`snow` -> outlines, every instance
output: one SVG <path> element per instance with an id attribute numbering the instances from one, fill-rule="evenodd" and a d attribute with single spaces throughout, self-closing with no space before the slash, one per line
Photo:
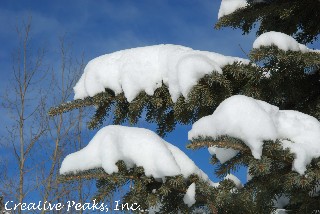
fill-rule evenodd
<path id="1" fill-rule="evenodd" d="M 287 213 L 285 209 L 277 209 L 271 214 L 286 214 Z"/>
<path id="2" fill-rule="evenodd" d="M 249 5 L 248 4 L 247 0 L 222 0 L 220 6 L 218 14 L 218 19 L 219 19 L 224 16 L 228 15 L 236 11 L 237 10 L 245 7 Z M 266 0 L 253 0 L 252 3 L 262 3 Z"/>
<path id="3" fill-rule="evenodd" d="M 192 183 L 188 188 L 186 193 L 183 198 L 184 203 L 190 207 L 194 204 L 195 204 L 196 200 L 195 199 L 195 183 Z"/>
<path id="4" fill-rule="evenodd" d="M 285 206 L 289 204 L 290 200 L 288 197 L 284 196 L 281 196 L 277 197 L 274 201 L 274 207 L 281 209 L 285 207 Z"/>
<path id="5" fill-rule="evenodd" d="M 115 162 L 123 160 L 128 168 L 131 168 L 135 166 L 141 166 L 144 168 L 146 176 L 151 176 L 157 179 L 165 179 L 166 176 L 174 176 L 182 174 L 186 178 L 193 173 L 196 174 L 205 181 L 207 181 L 211 184 L 213 183 L 203 171 L 198 168 L 190 158 L 178 148 L 171 144 L 165 141 L 152 131 L 146 129 L 140 128 L 111 125 L 103 128 L 96 134 L 86 147 L 74 153 L 68 155 L 63 161 L 60 170 L 60 174 L 77 173 L 77 172 L 101 167 L 109 174 L 119 172 Z"/>
<path id="6" fill-rule="evenodd" d="M 232 174 L 228 174 L 227 177 L 226 175 L 224 179 L 226 179 L 224 180 L 228 179 L 234 182 L 234 183 L 238 189 L 242 188 L 243 186 L 240 180 L 236 176 Z"/>
<path id="7" fill-rule="evenodd" d="M 253 44 L 253 48 L 257 49 L 263 46 L 270 46 L 274 45 L 278 47 L 280 49 L 284 51 L 297 51 L 306 52 L 313 51 L 305 46 L 305 45 L 299 43 L 292 37 L 284 33 L 271 31 L 272 32 L 267 32 L 262 34 L 255 40 Z"/>
<path id="8" fill-rule="evenodd" d="M 307 164 L 311 163 L 312 158 L 320 157 L 320 122 L 315 118 L 297 111 L 287 110 L 279 110 L 279 108 L 265 102 L 241 95 L 235 95 L 222 102 L 217 108 L 213 114 L 202 118 L 193 124 L 192 128 L 188 134 L 189 141 L 200 136 L 216 138 L 223 135 L 226 135 L 240 139 L 249 147 L 254 158 L 260 159 L 262 154 L 262 147 L 265 140 L 280 140 L 283 148 L 288 148 L 295 156 L 292 169 L 303 175 Z"/>
<path id="9" fill-rule="evenodd" d="M 168 88 L 173 101 L 175 102 L 181 94 L 186 97 L 192 88 L 197 82 L 201 78 L 208 74 L 215 72 L 222 73 L 222 69 L 225 65 L 240 61 L 244 63 L 249 63 L 249 61 L 241 58 L 226 56 L 212 52 L 195 50 L 183 46 L 166 44 L 158 45 L 134 48 L 103 55 L 92 60 L 87 64 L 81 77 L 74 88 L 75 95 L 73 99 L 83 99 L 90 96 L 91 97 L 101 92 L 104 92 L 106 88 L 113 90 L 115 94 L 124 93 L 126 99 L 130 102 L 141 92 L 143 91 L 152 96 L 155 90 L 165 84 Z"/>
<path id="10" fill-rule="evenodd" d="M 319 196 L 320 192 L 320 180 L 318 180 L 318 184 L 315 186 L 314 190 L 309 192 L 309 194 L 311 197 L 315 197 Z"/>
<path id="11" fill-rule="evenodd" d="M 200 176 L 203 180 L 208 181 L 214 186 L 215 183 L 211 182 L 208 177 L 202 170 L 198 168 L 192 160 L 183 152 L 177 147 L 167 142 L 165 142 L 166 145 L 168 149 L 169 149 L 175 160 L 180 169 L 179 175 L 180 174 L 184 175 L 186 178 L 192 174 L 196 174 Z"/>
<path id="12" fill-rule="evenodd" d="M 221 164 L 223 164 L 227 161 L 236 156 L 239 152 L 239 151 L 229 148 L 221 148 L 214 146 L 213 147 L 209 147 L 208 150 L 211 155 L 215 155 L 218 160 L 219 160 Z"/>
<path id="13" fill-rule="evenodd" d="M 262 34 L 255 40 L 253 44 L 253 48 L 256 49 L 260 48 L 264 46 L 271 46 L 273 45 L 284 51 L 300 51 L 304 53 L 311 52 L 313 52 L 320 53 L 320 50 L 315 49 L 311 49 L 304 45 L 299 43 L 292 37 L 286 34 L 279 32 L 270 31 Z"/>
<path id="14" fill-rule="evenodd" d="M 156 205 L 149 208 L 148 211 L 149 214 L 155 214 L 159 213 L 162 206 L 162 204 L 161 203 L 157 203 Z"/>
<path id="15" fill-rule="evenodd" d="M 245 0 L 222 0 L 221 3 L 220 8 L 218 14 L 218 19 L 219 19 L 224 16 L 228 15 L 236 11 L 236 10 L 247 6 L 247 1 Z"/>

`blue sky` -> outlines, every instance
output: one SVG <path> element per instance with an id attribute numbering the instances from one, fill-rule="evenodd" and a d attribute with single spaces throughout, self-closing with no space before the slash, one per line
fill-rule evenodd
<path id="1" fill-rule="evenodd" d="M 219 31 L 214 29 L 214 24 L 217 20 L 218 9 L 220 4 L 220 0 L 63 0 L 0 0 L 0 7 L 0 62 L 0 91 L 3 92 L 6 88 L 10 88 L 10 81 L 13 77 L 12 72 L 12 54 L 17 47 L 17 35 L 15 30 L 27 17 L 32 16 L 32 45 L 46 48 L 46 63 L 54 65 L 59 56 L 59 37 L 64 36 L 68 42 L 72 44 L 73 54 L 78 57 L 83 53 L 86 61 L 103 54 L 123 49 L 164 43 L 184 45 L 196 49 L 216 52 L 227 55 L 246 57 L 240 47 L 246 52 L 250 50 L 255 37 L 254 33 L 243 36 L 240 30 L 224 29 Z M 210 177 L 216 181 L 213 175 L 213 168 L 209 163 L 209 155 L 206 150 L 196 151 L 188 151 L 184 148 L 187 142 L 187 133 L 191 126 L 179 126 L 176 131 L 168 135 L 167 140 L 183 149 Z M 5 133 L 4 129 L 10 119 L 4 110 L 0 108 L 0 113 L 2 117 L 0 127 L 0 136 Z M 238 174 L 242 181 L 246 180 L 244 172 Z M 142 123 L 138 123 L 146 128 L 155 126 Z"/>
<path id="2" fill-rule="evenodd" d="M 87 0 L 67 1 L 58 0 L 54 1 L 44 0 L 40 1 L 30 0 L 21 1 L 15 0 L 1 0 L 0 5 L 0 23 L 6 27 L 1 29 L 0 34 L 2 45 L 0 55 L 2 64 L 14 46 L 16 42 L 15 26 L 24 18 L 30 15 L 33 17 L 33 38 L 41 45 L 45 45 L 52 51 L 57 48 L 58 36 L 66 35 L 72 42 L 77 53 L 84 52 L 87 59 L 106 53 L 122 49 L 153 44 L 168 43 L 184 45 L 197 49 L 208 50 L 231 55 L 243 55 L 238 46 L 239 43 L 248 51 L 254 37 L 242 36 L 240 32 L 229 29 L 220 31 L 214 30 L 213 26 L 217 19 L 217 14 L 220 1 L 212 0 L 144 0 L 131 1 L 99 0 L 91 1 Z"/>

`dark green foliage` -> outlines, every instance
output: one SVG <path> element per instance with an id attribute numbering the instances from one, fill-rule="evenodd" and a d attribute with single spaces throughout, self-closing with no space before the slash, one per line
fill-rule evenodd
<path id="1" fill-rule="evenodd" d="M 223 75 L 215 73 L 206 76 L 200 79 L 198 84 L 191 91 L 187 99 L 181 96 L 176 103 L 172 102 L 167 86 L 164 85 L 156 90 L 153 96 L 149 96 L 143 91 L 129 104 L 123 94 L 115 95 L 108 89 L 104 92 L 82 100 L 76 100 L 51 109 L 49 113 L 53 115 L 68 111 L 72 109 L 90 105 L 96 107 L 96 113 L 88 124 L 89 129 L 93 129 L 101 127 L 105 119 L 109 117 L 111 112 L 113 112 L 113 124 L 121 124 L 128 121 L 132 124 L 136 124 L 144 111 L 146 111 L 146 121 L 158 124 L 158 132 L 162 137 L 166 133 L 172 131 L 177 123 L 184 124 L 190 124 L 205 116 L 212 114 L 217 106 L 225 99 L 235 94 L 242 94 L 260 99 L 280 107 L 280 109 L 289 109 L 301 111 L 319 118 L 319 109 L 320 103 L 318 89 L 320 89 L 320 77 L 319 73 L 320 65 L 320 55 L 317 53 L 304 53 L 289 51 L 285 52 L 274 47 L 264 47 L 260 49 L 255 49 L 249 54 L 252 62 L 263 66 L 256 66 L 237 63 L 223 67 Z"/>
<path id="2" fill-rule="evenodd" d="M 316 188 L 320 182 L 320 158 L 313 160 L 313 162 L 307 166 L 307 170 L 304 176 L 292 171 L 292 164 L 294 157 L 288 150 L 283 150 L 280 141 L 268 141 L 264 143 L 262 156 L 260 160 L 255 159 L 251 154 L 250 150 L 241 140 L 226 136 L 222 136 L 216 139 L 199 137 L 190 143 L 188 147 L 194 149 L 202 147 L 217 146 L 223 148 L 232 148 L 239 151 L 238 155 L 222 165 L 214 155 L 211 161 L 217 166 L 216 171 L 216 175 L 222 178 L 233 170 L 237 170 L 240 166 L 244 166 L 248 167 L 252 178 L 243 188 L 233 192 L 230 196 L 226 195 L 222 195 L 220 213 L 269 213 L 274 209 L 273 204 L 274 200 L 281 196 L 286 196 L 291 199 L 286 208 L 294 213 L 311 213 L 312 211 L 320 209 L 319 197 L 320 191 L 316 192 Z"/>
<path id="3" fill-rule="evenodd" d="M 317 37 L 320 32 L 320 27 L 319 23 L 320 17 L 320 2 L 317 0 L 266 0 L 263 2 L 255 3 L 255 0 L 249 0 L 249 6 L 240 9 L 229 15 L 220 18 L 215 27 L 218 29 L 224 27 L 241 28 L 244 34 L 247 34 L 257 27 L 257 36 L 265 32 L 273 31 L 282 32 L 293 36 L 301 43 L 309 43 L 317 39 Z"/>
<path id="4" fill-rule="evenodd" d="M 221 139 L 196 139 L 189 145 L 197 147 L 215 145 L 226 148 L 231 147 L 240 150 L 239 154 L 226 163 L 222 164 L 213 156 L 212 161 L 218 166 L 216 171 L 217 175 L 224 175 L 239 165 L 248 166 L 253 177 L 233 198 L 234 207 L 223 206 L 230 209 L 230 214 L 237 210 L 241 213 L 269 213 L 273 209 L 273 200 L 285 195 L 290 201 L 286 208 L 291 213 L 318 213 L 320 209 L 319 186 L 320 170 L 319 158 L 314 160 L 308 166 L 304 176 L 292 171 L 293 155 L 287 150 L 283 150 L 279 141 L 273 142 L 265 142 L 261 160 L 254 159 L 251 154 L 246 153 L 246 149 L 239 149 L 239 145 L 244 146 L 239 140 L 231 138 L 226 140 L 226 136 L 221 136 Z M 304 53 L 292 51 L 283 51 L 275 47 L 263 47 L 251 51 L 250 56 L 251 61 L 258 65 L 258 79 L 254 80 L 256 84 L 257 92 L 253 97 L 260 99 L 285 109 L 297 110 L 313 116 L 320 120 L 320 97 L 319 93 L 320 85 L 320 54 L 314 52 Z M 270 31 L 279 31 L 294 36 L 300 43 L 306 43 L 314 41 L 320 32 L 318 21 L 320 16 L 320 2 L 315 0 L 267 0 L 262 3 L 254 3 L 250 1 L 250 5 L 220 19 L 215 28 L 229 26 L 242 29 L 244 33 L 249 33 L 255 25 L 259 24 L 257 35 Z"/>
<path id="5" fill-rule="evenodd" d="M 252 61 L 258 64 L 264 64 L 261 68 L 261 72 L 268 72 L 268 77 L 262 78 L 259 82 L 259 87 L 261 90 L 261 95 L 259 98 L 272 104 L 277 106 L 281 109 L 287 109 L 300 111 L 320 119 L 319 115 L 320 95 L 319 97 L 320 81 L 320 54 L 312 52 L 304 53 L 293 51 L 282 51 L 275 47 L 263 47 L 260 49 L 251 50 L 250 57 Z"/>
<path id="6" fill-rule="evenodd" d="M 97 179 L 96 185 L 98 190 L 93 199 L 100 203 L 111 197 L 113 193 L 118 191 L 121 188 L 130 188 L 123 197 L 122 204 L 129 203 L 127 204 L 132 204 L 136 203 L 140 205 L 140 210 L 147 210 L 151 207 L 161 204 L 163 205 L 160 210 L 160 213 L 177 213 L 179 210 L 183 213 L 190 213 L 194 209 L 208 203 L 207 201 L 208 197 L 208 193 L 214 189 L 208 182 L 203 181 L 196 175 L 191 175 L 187 178 L 182 177 L 181 175 L 173 177 L 166 177 L 165 181 L 153 179 L 155 178 L 145 176 L 143 167 L 135 167 L 128 169 L 123 161 L 119 161 L 117 164 L 119 171 L 118 173 L 108 174 L 101 168 L 79 172 L 74 174 L 72 173 L 60 176 L 60 182 L 68 182 L 80 179 Z M 195 181 L 197 185 L 197 196 L 199 199 L 197 203 L 190 208 L 184 204 L 183 199 L 187 189 Z"/>
<path id="7" fill-rule="evenodd" d="M 50 109 L 49 114 L 53 116 L 68 111 L 72 109 L 91 105 L 96 107 L 96 113 L 88 124 L 88 129 L 93 129 L 101 127 L 105 119 L 110 116 L 109 112 L 113 111 L 113 124 L 121 124 L 127 121 L 131 124 L 136 124 L 144 110 L 146 113 L 146 121 L 152 123 L 158 124 L 157 132 L 162 136 L 169 132 L 173 131 L 177 123 L 184 124 L 189 124 L 196 121 L 202 117 L 213 113 L 214 110 L 218 105 L 221 102 L 232 94 L 231 82 L 222 75 L 215 73 L 204 77 L 200 80 L 198 85 L 194 87 L 187 100 L 181 96 L 176 103 L 172 102 L 167 86 L 164 85 L 156 90 L 153 96 L 148 95 L 144 92 L 141 92 L 130 104 L 126 99 L 123 93 L 115 95 L 108 89 L 104 92 L 83 100 L 76 100 Z"/>

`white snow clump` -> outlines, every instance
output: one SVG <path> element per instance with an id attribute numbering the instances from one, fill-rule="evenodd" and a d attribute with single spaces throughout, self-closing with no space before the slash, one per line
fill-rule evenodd
<path id="1" fill-rule="evenodd" d="M 271 213 L 274 214 L 286 214 L 287 212 L 287 210 L 285 209 L 276 209 L 276 210 Z"/>
<path id="2" fill-rule="evenodd" d="M 318 50 L 314 50 L 310 49 L 306 46 L 297 42 L 294 38 L 284 33 L 271 31 L 272 32 L 267 32 L 262 34 L 255 40 L 253 44 L 253 48 L 257 49 L 263 46 L 270 46 L 274 45 L 278 47 L 280 49 L 284 51 L 300 51 L 304 53 L 307 52 L 318 52 Z"/>
<path id="3" fill-rule="evenodd" d="M 195 189 L 195 183 L 192 183 L 188 188 L 186 193 L 183 198 L 184 203 L 190 207 L 194 204 L 195 204 L 196 200 L 195 199 L 195 192 L 196 194 Z"/>
<path id="4" fill-rule="evenodd" d="M 214 146 L 210 147 L 209 146 L 208 150 L 211 155 L 215 155 L 218 160 L 219 160 L 221 164 L 223 164 L 227 161 L 236 156 L 239 152 L 239 151 L 229 148 L 221 148 Z"/>
<path id="5" fill-rule="evenodd" d="M 186 178 L 193 173 L 196 174 L 205 181 L 208 181 L 212 186 L 217 185 L 209 180 L 208 176 L 200 169 L 194 163 L 185 153 L 173 145 L 165 141 L 152 131 L 146 129 L 140 128 L 111 125 L 103 128 L 96 134 L 86 147 L 74 153 L 68 155 L 63 161 L 60 170 L 60 174 L 77 173 L 77 172 L 101 167 L 109 174 L 118 172 L 118 167 L 116 166 L 116 162 L 123 160 L 128 168 L 136 166 L 143 166 L 146 176 L 152 176 L 156 179 L 165 179 L 166 176 L 174 176 L 182 174 Z"/>
<path id="6" fill-rule="evenodd" d="M 236 10 L 247 6 L 247 1 L 245 0 L 222 0 L 220 6 L 218 14 L 218 19 L 219 19 L 224 16 L 228 15 L 236 11 Z"/>
<path id="7" fill-rule="evenodd" d="M 222 73 L 222 69 L 225 65 L 240 61 L 244 63 L 249 63 L 249 61 L 241 58 L 226 56 L 211 52 L 194 50 L 190 48 L 177 45 L 163 44 L 158 45 L 128 49 L 100 56 L 92 60 L 87 64 L 81 77 L 74 88 L 75 95 L 73 99 L 83 99 L 90 96 L 91 97 L 101 92 L 108 88 L 115 92 L 115 94 L 119 94 L 123 92 L 128 101 L 130 102 L 141 92 L 143 91 L 152 96 L 155 90 L 165 84 L 168 88 L 173 101 L 175 102 L 181 94 L 186 98 L 189 92 L 199 79 L 213 72 Z"/>
<path id="8" fill-rule="evenodd" d="M 228 175 L 224 177 L 224 180 L 228 179 L 232 181 L 233 181 L 233 182 L 239 190 L 241 187 L 242 189 L 243 185 L 240 180 L 240 179 L 236 177 L 236 176 L 232 174 L 228 174 Z"/>
<path id="9" fill-rule="evenodd" d="M 281 195 L 282 196 L 278 196 L 273 202 L 275 208 L 279 208 L 277 209 L 280 210 L 284 208 L 285 206 L 289 204 L 290 200 L 287 196 Z"/>
<path id="10" fill-rule="evenodd" d="M 320 157 L 320 122 L 315 118 L 297 111 L 287 110 L 279 110 L 279 108 L 265 102 L 241 95 L 235 95 L 223 101 L 217 108 L 213 114 L 202 118 L 193 124 L 192 128 L 188 134 L 189 141 L 200 136 L 216 138 L 220 136 L 226 135 L 240 139 L 251 149 L 252 154 L 256 159 L 260 159 L 262 154 L 263 140 L 274 140 L 278 139 L 281 141 L 283 148 L 289 148 L 291 152 L 295 154 L 295 158 L 293 164 L 293 169 L 303 175 L 306 169 L 306 165 L 310 163 L 313 158 Z"/>

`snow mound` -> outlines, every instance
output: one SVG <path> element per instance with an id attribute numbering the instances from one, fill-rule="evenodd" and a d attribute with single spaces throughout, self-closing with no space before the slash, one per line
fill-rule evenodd
<path id="1" fill-rule="evenodd" d="M 224 16 L 228 15 L 232 13 L 238 9 L 242 8 L 247 6 L 247 1 L 245 0 L 222 0 L 221 3 L 218 14 L 218 19 L 219 19 Z"/>
<path id="2" fill-rule="evenodd" d="M 208 150 L 211 155 L 216 155 L 216 157 L 220 162 L 221 164 L 225 164 L 224 163 L 237 155 L 239 151 L 229 148 L 221 148 L 214 146 L 213 147 L 209 147 Z"/>
<path id="3" fill-rule="evenodd" d="M 74 88 L 75 95 L 73 99 L 83 99 L 90 96 L 91 97 L 101 92 L 104 92 L 107 87 L 112 90 L 117 94 L 124 92 L 125 96 L 130 103 L 140 92 L 144 91 L 149 95 L 153 95 L 155 90 L 165 84 L 168 88 L 173 101 L 175 102 L 181 94 L 186 98 L 189 92 L 199 79 L 210 73 L 215 72 L 222 73 L 222 69 L 225 65 L 240 61 L 244 63 L 249 63 L 249 61 L 241 58 L 226 56 L 211 52 L 194 50 L 190 48 L 177 45 L 164 44 L 158 45 L 128 49 L 100 56 L 92 60 L 87 64 L 81 77 Z"/>
<path id="4" fill-rule="evenodd" d="M 282 196 L 278 196 L 273 202 L 275 208 L 282 209 L 289 204 L 290 200 L 287 196 L 281 195 Z"/>
<path id="5" fill-rule="evenodd" d="M 228 174 L 228 175 L 224 177 L 224 180 L 228 179 L 232 181 L 236 186 L 238 189 L 242 188 L 243 186 L 240 180 L 236 176 L 232 174 Z"/>
<path id="6" fill-rule="evenodd" d="M 186 194 L 184 196 L 183 200 L 186 205 L 188 205 L 188 207 L 191 207 L 194 203 L 195 205 L 196 200 L 195 199 L 195 183 L 192 183 L 188 188 Z"/>
<path id="7" fill-rule="evenodd" d="M 174 176 L 182 174 L 186 178 L 193 173 L 196 174 L 205 181 L 211 182 L 206 174 L 196 166 L 194 162 L 184 153 L 179 149 L 173 145 L 165 141 L 152 131 L 146 129 L 113 125 L 101 128 L 86 147 L 77 152 L 68 155 L 63 161 L 60 170 L 60 174 L 75 173 L 77 172 L 101 167 L 109 174 L 119 172 L 115 162 L 123 160 L 128 168 L 136 166 L 141 166 L 144 168 L 146 176 L 151 176 L 155 178 L 160 178 L 165 179 L 165 176 Z"/>
<path id="8" fill-rule="evenodd" d="M 273 212 L 271 213 L 274 214 L 286 214 L 287 212 L 287 210 L 283 209 L 277 209 Z"/>
<path id="9" fill-rule="evenodd" d="M 263 140 L 281 140 L 283 148 L 289 148 L 291 152 L 295 154 L 293 169 L 299 173 L 304 174 L 307 165 L 311 162 L 312 158 L 320 157 L 320 122 L 315 118 L 297 111 L 285 110 L 279 110 L 278 107 L 272 105 L 265 102 L 241 95 L 235 95 L 222 102 L 217 108 L 213 114 L 202 118 L 193 124 L 192 128 L 188 134 L 189 141 L 200 136 L 205 137 L 211 137 L 216 138 L 223 135 L 226 135 L 240 139 L 251 149 L 252 154 L 255 158 L 260 159 L 262 154 Z"/>
<path id="10" fill-rule="evenodd" d="M 270 46 L 274 45 L 278 47 L 280 49 L 286 51 L 297 51 L 306 52 L 313 51 L 304 45 L 299 43 L 292 37 L 284 33 L 271 31 L 272 32 L 267 32 L 262 34 L 255 40 L 253 44 L 253 48 L 257 49 L 263 46 Z"/>
<path id="11" fill-rule="evenodd" d="M 220 6 L 218 14 L 218 19 L 219 19 L 224 16 L 228 15 L 236 11 L 237 10 L 245 7 L 249 5 L 248 4 L 247 0 L 222 0 Z M 265 0 L 254 0 L 250 3 L 261 3 L 265 2 Z"/>
<path id="12" fill-rule="evenodd" d="M 160 203 L 158 203 L 154 206 L 149 208 L 148 210 L 148 214 L 155 214 L 159 213 L 162 206 L 162 204 Z"/>

